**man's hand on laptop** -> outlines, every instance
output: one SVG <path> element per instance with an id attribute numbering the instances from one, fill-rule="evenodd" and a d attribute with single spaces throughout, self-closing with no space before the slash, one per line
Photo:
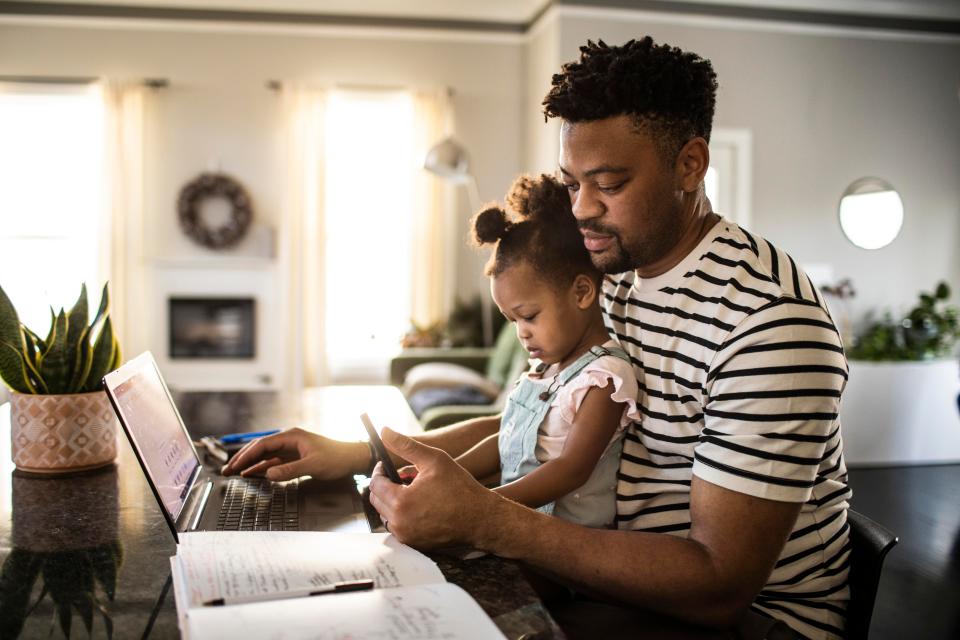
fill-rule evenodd
<path id="1" fill-rule="evenodd" d="M 250 442 L 234 455 L 232 459 L 221 469 L 222 475 L 263 476 L 272 481 L 288 480 L 307 475 L 323 480 L 331 480 L 362 472 L 366 469 L 369 459 L 369 450 L 365 442 L 348 442 L 335 440 L 295 428 Z"/>

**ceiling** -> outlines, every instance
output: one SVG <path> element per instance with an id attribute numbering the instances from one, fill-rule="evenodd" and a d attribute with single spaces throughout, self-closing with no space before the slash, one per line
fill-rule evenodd
<path id="1" fill-rule="evenodd" d="M 163 7 L 205 10 L 246 11 L 281 13 L 297 13 L 423 19 L 458 20 L 472 21 L 477 20 L 525 24 L 534 18 L 550 0 L 481 0 L 422 0 L 399 2 L 395 0 L 57 0 L 60 4 L 133 6 L 154 8 Z M 40 5 L 40 0 L 29 0 Z"/>
<path id="2" fill-rule="evenodd" d="M 672 0 L 677 4 L 698 4 L 798 11 L 813 11 L 829 13 L 845 13 L 878 16 L 941 19 L 960 19 L 960 0 Z"/>
<path id="3" fill-rule="evenodd" d="M 803 20 L 805 15 L 829 16 L 833 15 L 861 16 L 865 19 L 893 19 L 955 22 L 960 20 L 960 0 L 490 0 L 421 0 L 402 2 L 395 0 L 56 0 L 27 0 L 20 2 L 0 2 L 0 13 L 34 13 L 48 15 L 103 15 L 161 17 L 156 12 L 181 10 L 180 15 L 162 14 L 181 18 L 198 17 L 198 12 L 207 12 L 205 19 L 227 19 L 245 12 L 251 18 L 272 13 L 273 19 L 286 14 L 364 19 L 386 19 L 398 21 L 452 23 L 478 23 L 512 25 L 518 28 L 527 26 L 550 5 L 632 8 L 645 10 L 714 13 L 721 15 L 773 17 L 782 16 Z M 10 9 L 14 5 L 28 8 L 23 11 Z"/>

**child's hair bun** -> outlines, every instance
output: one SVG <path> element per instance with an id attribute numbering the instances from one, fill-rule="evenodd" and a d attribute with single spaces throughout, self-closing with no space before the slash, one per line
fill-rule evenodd
<path id="1" fill-rule="evenodd" d="M 569 198 L 565 187 L 555 178 L 547 174 L 543 174 L 538 177 L 527 175 L 521 175 L 514 182 L 506 199 L 506 205 L 522 219 L 529 219 L 542 217 L 553 218 L 559 215 L 567 215 L 572 218 Z"/>
<path id="2" fill-rule="evenodd" d="M 510 222 L 504 209 L 496 205 L 491 205 L 477 213 L 473 219 L 473 229 L 475 242 L 480 245 L 497 242 L 505 235 L 510 226 Z"/>

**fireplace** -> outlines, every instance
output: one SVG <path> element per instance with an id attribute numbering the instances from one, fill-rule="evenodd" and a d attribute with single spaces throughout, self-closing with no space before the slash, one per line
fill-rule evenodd
<path id="1" fill-rule="evenodd" d="M 252 359 L 256 356 L 255 298 L 197 297 L 171 297 L 168 302 L 169 354 L 170 359 Z"/>
<path id="2" fill-rule="evenodd" d="M 207 259 L 156 259 L 150 271 L 148 313 L 157 320 L 147 324 L 149 346 L 171 389 L 182 392 L 207 391 L 256 391 L 279 390 L 286 388 L 290 354 L 297 354 L 286 347 L 286 315 L 277 311 L 286 307 L 285 289 L 280 284 L 279 269 L 275 261 L 267 260 L 219 257 Z"/>

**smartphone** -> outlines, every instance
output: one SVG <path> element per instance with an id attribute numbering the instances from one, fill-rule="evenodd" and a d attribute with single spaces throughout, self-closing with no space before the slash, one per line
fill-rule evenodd
<path id="1" fill-rule="evenodd" d="M 360 417 L 367 432 L 377 458 L 382 464 L 384 470 L 388 478 L 393 482 L 399 484 L 404 484 L 384 445 L 369 417 L 366 413 L 362 413 Z"/>

